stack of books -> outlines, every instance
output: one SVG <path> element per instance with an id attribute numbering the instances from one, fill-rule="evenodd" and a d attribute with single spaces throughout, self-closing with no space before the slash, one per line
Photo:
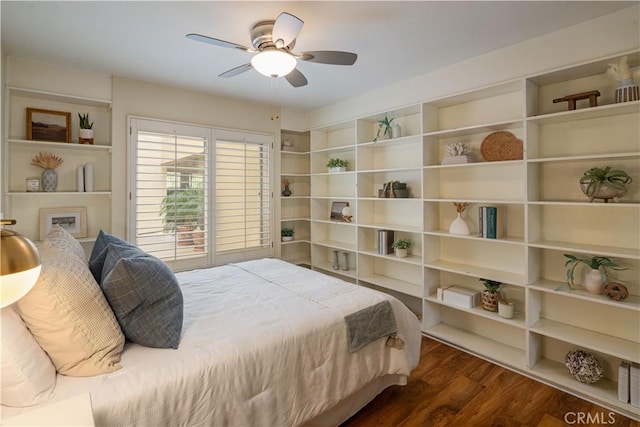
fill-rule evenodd
<path id="1" fill-rule="evenodd" d="M 618 398 L 621 402 L 628 403 L 635 407 L 640 408 L 640 364 L 632 362 L 621 361 L 618 370 Z"/>
<path id="2" fill-rule="evenodd" d="M 497 207 L 491 206 L 480 206 L 478 216 L 479 214 L 479 222 L 478 220 L 479 228 L 479 237 L 494 239 L 498 238 L 498 214 Z"/>

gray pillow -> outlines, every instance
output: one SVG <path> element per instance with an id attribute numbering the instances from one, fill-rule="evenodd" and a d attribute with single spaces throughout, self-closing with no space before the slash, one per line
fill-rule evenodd
<path id="1" fill-rule="evenodd" d="M 177 348 L 179 344 L 183 318 L 183 300 L 181 291 L 174 273 L 163 261 L 146 253 L 132 245 L 125 246 L 118 243 L 109 243 L 102 252 L 106 251 L 102 273 L 102 281 L 100 285 L 127 339 L 144 346 L 158 348 Z"/>
<path id="2" fill-rule="evenodd" d="M 101 284 L 103 267 L 107 253 L 107 246 L 112 243 L 124 246 L 134 247 L 136 246 L 115 236 L 100 230 L 93 247 L 89 260 L 89 269 L 97 282 Z"/>

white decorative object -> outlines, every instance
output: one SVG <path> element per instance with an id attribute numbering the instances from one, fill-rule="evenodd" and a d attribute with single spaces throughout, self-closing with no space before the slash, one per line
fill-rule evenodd
<path id="1" fill-rule="evenodd" d="M 84 190 L 87 192 L 93 192 L 94 190 L 94 167 L 93 163 L 87 163 L 84 167 Z"/>
<path id="2" fill-rule="evenodd" d="M 84 167 L 83 165 L 79 165 L 76 170 L 76 191 L 79 192 L 84 192 L 85 190 L 85 186 Z"/>
<path id="3" fill-rule="evenodd" d="M 400 138 L 401 136 L 401 126 L 397 123 L 393 125 L 392 130 L 392 137 L 393 139 Z"/>
<path id="4" fill-rule="evenodd" d="M 335 270 L 339 270 L 340 267 L 339 262 L 339 251 L 335 250 L 333 250 L 332 253 L 332 269 Z"/>
<path id="5" fill-rule="evenodd" d="M 498 304 L 498 312 L 499 316 L 504 318 L 511 319 L 513 316 L 513 303 L 506 301 L 500 300 Z"/>
<path id="6" fill-rule="evenodd" d="M 635 82 L 628 66 L 628 57 L 624 56 L 618 63 L 609 64 L 607 71 L 608 75 L 619 82 L 619 85 L 614 94 L 614 102 L 617 103 L 635 101 L 640 99 L 640 88 Z M 640 70 L 637 75 L 640 76 Z"/>
<path id="7" fill-rule="evenodd" d="M 346 171 L 346 167 L 331 167 L 329 168 L 328 169 L 329 173 L 333 173 L 344 172 Z"/>
<path id="8" fill-rule="evenodd" d="M 447 155 L 443 157 L 442 163 L 443 165 L 452 164 L 460 164 L 471 163 L 472 159 L 469 148 L 463 143 L 454 143 L 447 145 Z"/>
<path id="9" fill-rule="evenodd" d="M 470 309 L 477 305 L 480 301 L 480 293 L 476 291 L 462 287 L 454 286 L 446 288 L 443 292 L 443 301 L 449 304 L 461 307 Z"/>
<path id="10" fill-rule="evenodd" d="M 470 235 L 471 233 L 468 225 L 461 217 L 461 215 L 470 204 L 466 202 L 453 202 L 457 213 L 457 217 L 451 224 L 449 230 L 449 234 L 464 235 Z"/>
<path id="11" fill-rule="evenodd" d="M 588 292 L 599 295 L 602 294 L 603 287 L 602 272 L 598 269 L 589 269 L 585 275 L 584 286 Z"/>

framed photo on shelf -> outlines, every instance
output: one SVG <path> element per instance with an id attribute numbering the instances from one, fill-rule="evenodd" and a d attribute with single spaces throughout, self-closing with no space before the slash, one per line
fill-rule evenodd
<path id="1" fill-rule="evenodd" d="M 77 238 L 87 237 L 87 212 L 86 207 L 74 207 L 66 208 L 42 208 L 39 210 L 40 224 L 40 240 L 44 240 L 46 235 L 54 225 L 59 225 L 64 229 Z"/>
<path id="2" fill-rule="evenodd" d="M 26 108 L 26 139 L 33 140 L 71 143 L 71 113 L 49 110 L 30 108 Z"/>
<path id="3" fill-rule="evenodd" d="M 344 217 L 342 213 L 344 208 L 349 206 L 349 202 L 338 202 L 334 201 L 331 206 L 330 217 L 331 220 L 334 221 L 347 222 Z"/>

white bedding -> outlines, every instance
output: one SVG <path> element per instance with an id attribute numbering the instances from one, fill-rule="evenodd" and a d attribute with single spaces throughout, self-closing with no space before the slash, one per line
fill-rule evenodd
<path id="1" fill-rule="evenodd" d="M 90 391 L 96 426 L 130 425 L 151 426 L 202 425 L 211 426 L 292 426 L 302 424 L 322 414 L 379 377 L 396 373 L 393 383 L 402 383 L 419 361 L 420 328 L 417 318 L 400 302 L 393 297 L 274 259 L 265 259 L 208 269 L 177 273 L 184 299 L 184 319 L 181 341 L 178 350 L 148 348 L 128 343 L 122 355 L 122 369 L 113 373 L 87 378 L 58 376 L 53 402 L 85 392 Z M 379 339 L 354 353 L 348 351 L 344 316 L 385 299 L 391 302 L 400 338 L 405 342 L 404 350 L 399 350 L 385 345 L 386 338 Z M 19 410 L 3 407 L 3 418 L 17 414 Z"/>

